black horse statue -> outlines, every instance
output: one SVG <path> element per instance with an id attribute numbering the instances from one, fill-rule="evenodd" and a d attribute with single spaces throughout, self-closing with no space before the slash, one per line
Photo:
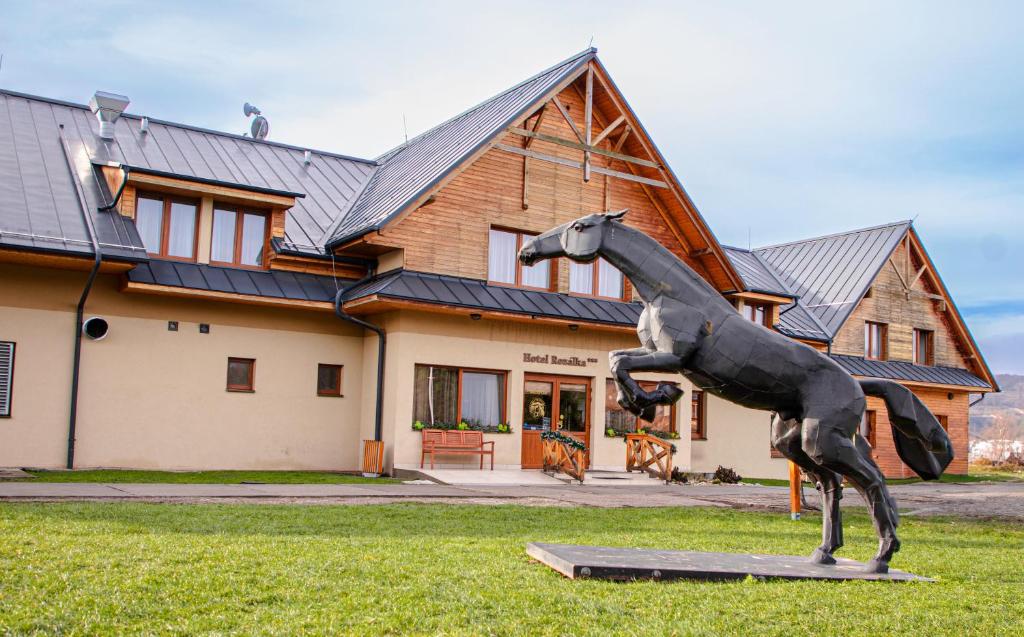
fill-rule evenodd
<path id="1" fill-rule="evenodd" d="M 552 229 L 528 241 L 519 252 L 519 260 L 528 266 L 544 259 L 563 257 L 586 264 L 602 256 L 629 279 L 644 306 L 637 329 L 641 347 L 609 352 L 610 367 L 617 385 L 619 405 L 649 421 L 657 405 L 674 403 L 684 392 L 666 382 L 648 393 L 629 374 L 635 371 L 681 372 L 694 386 L 744 407 L 774 412 L 771 440 L 777 450 L 804 470 L 822 494 L 823 540 L 810 559 L 818 564 L 834 564 L 833 552 L 843 545 L 840 505 L 842 478 L 847 478 L 866 500 L 880 546 L 868 569 L 883 574 L 900 544 L 896 534 L 898 513 L 881 471 L 871 457 L 869 443 L 858 433 L 868 395 L 883 398 L 889 413 L 897 450 L 902 460 L 924 479 L 937 479 L 953 458 L 951 443 L 938 421 L 911 391 L 891 380 L 855 379 L 833 360 L 809 346 L 744 319 L 728 301 L 703 278 L 654 239 L 620 222 L 627 211 L 591 214 Z"/>

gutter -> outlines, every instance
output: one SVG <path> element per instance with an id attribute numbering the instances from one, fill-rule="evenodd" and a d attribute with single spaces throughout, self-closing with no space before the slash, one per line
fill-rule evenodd
<path id="1" fill-rule="evenodd" d="M 76 318 L 71 391 L 69 410 L 69 418 L 66 465 L 67 469 L 74 469 L 75 438 L 77 422 L 78 400 L 80 375 L 81 353 L 84 308 L 103 260 L 103 252 L 97 237 L 92 218 L 88 211 L 85 195 L 80 181 L 75 173 L 71 151 L 64 134 L 64 128 L 62 123 L 59 127 L 59 134 L 69 173 L 76 190 L 80 211 L 93 249 L 94 261 L 76 308 Z M 110 204 L 97 208 L 98 211 L 108 211 L 116 205 L 128 181 L 128 171 L 126 167 L 123 182 L 114 199 Z"/>
<path id="2" fill-rule="evenodd" d="M 386 346 L 386 334 L 383 328 L 347 314 L 342 307 L 345 294 L 356 287 L 369 281 L 376 275 L 376 267 L 369 267 L 365 277 L 337 291 L 334 303 L 335 314 L 341 319 L 372 331 L 378 335 L 378 359 L 376 389 L 374 434 L 374 441 L 382 441 L 382 427 L 383 393 Z"/>

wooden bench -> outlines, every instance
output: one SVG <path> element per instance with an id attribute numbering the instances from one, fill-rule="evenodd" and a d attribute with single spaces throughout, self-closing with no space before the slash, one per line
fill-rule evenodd
<path id="1" fill-rule="evenodd" d="M 434 466 L 434 453 L 451 454 L 480 455 L 480 469 L 483 469 L 484 455 L 490 455 L 490 470 L 494 470 L 494 441 L 483 441 L 483 433 L 478 431 L 456 430 L 424 429 L 422 435 L 421 469 L 423 468 L 426 455 L 430 453 L 432 470 Z M 489 448 L 484 447 L 489 444 Z"/>

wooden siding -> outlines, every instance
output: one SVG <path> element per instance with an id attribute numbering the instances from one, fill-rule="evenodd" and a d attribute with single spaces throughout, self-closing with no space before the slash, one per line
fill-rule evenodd
<path id="1" fill-rule="evenodd" d="M 912 256 L 908 267 L 908 252 L 905 242 L 894 251 L 891 262 L 885 264 L 872 285 L 870 295 L 862 300 L 838 333 L 833 344 L 833 353 L 864 356 L 864 322 L 870 321 L 888 324 L 888 359 L 913 362 L 912 346 L 914 328 L 934 330 L 934 361 L 935 365 L 971 369 L 964 352 L 960 348 L 951 326 L 948 312 L 952 311 L 949 304 L 924 296 L 940 292 L 930 286 L 922 275 L 914 284 L 910 296 L 906 293 L 896 267 L 900 268 L 900 273 L 911 272 L 906 278 L 911 280 L 922 264 Z"/>
<path id="2" fill-rule="evenodd" d="M 968 414 L 969 394 L 965 392 L 950 392 L 946 390 L 916 388 L 912 390 L 936 416 L 946 416 L 948 420 L 948 432 L 954 447 L 954 460 L 945 472 L 951 474 L 966 474 L 968 469 L 967 465 L 968 447 Z M 873 456 L 887 478 L 902 478 L 917 477 L 914 473 L 901 462 L 895 448 L 888 413 L 882 400 L 878 398 L 868 398 L 867 409 L 876 411 L 876 441 Z"/>
<path id="3" fill-rule="evenodd" d="M 589 183 L 583 181 L 580 169 L 515 155 L 492 148 L 437 192 L 432 201 L 368 240 L 371 244 L 404 249 L 406 269 L 480 279 L 487 278 L 488 231 L 493 225 L 538 233 L 591 212 L 631 208 L 626 223 L 654 237 L 711 281 L 712 275 L 703 263 L 689 256 L 658 207 L 668 208 L 662 200 L 656 206 L 640 184 L 595 173 Z M 573 140 L 574 133 L 555 108 L 550 105 L 538 132 Z M 529 148 L 548 155 L 579 161 L 580 151 L 536 138 Z M 584 104 L 576 90 L 569 88 L 559 96 L 579 127 L 583 118 Z M 563 259 L 558 262 L 557 291 L 568 292 L 568 263 Z M 594 154 L 593 165 L 624 170 L 621 162 Z M 523 210 L 524 161 L 529 163 L 528 208 Z M 499 143 L 522 148 L 524 138 L 508 133 Z M 695 234 L 687 239 L 702 248 L 700 237 Z M 595 118 L 595 136 L 600 134 L 602 121 Z M 608 188 L 608 206 L 605 202 L 606 183 Z"/>

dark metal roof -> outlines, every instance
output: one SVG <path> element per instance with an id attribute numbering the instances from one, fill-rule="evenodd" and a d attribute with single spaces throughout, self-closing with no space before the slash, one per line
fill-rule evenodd
<path id="1" fill-rule="evenodd" d="M 792 292 L 788 291 L 775 274 L 753 251 L 723 245 L 724 252 L 740 276 L 747 291 L 774 295 L 791 297 L 795 296 Z"/>
<path id="2" fill-rule="evenodd" d="M 868 360 L 860 357 L 832 354 L 832 358 L 851 374 L 858 376 L 893 379 L 893 380 L 931 383 L 985 389 L 991 389 L 990 384 L 964 369 L 948 367 L 915 365 L 909 362 Z"/>
<path id="3" fill-rule="evenodd" d="M 358 200 L 331 231 L 325 241 L 328 246 L 335 246 L 380 227 L 449 173 L 477 150 L 490 141 L 518 119 L 540 98 L 592 59 L 597 49 L 588 49 L 544 71 L 414 138 L 378 158 L 381 165 Z"/>
<path id="4" fill-rule="evenodd" d="M 68 200 L 54 161 L 54 141 L 57 123 L 64 123 L 69 143 L 83 154 L 82 160 L 100 164 L 127 165 L 148 171 L 251 189 L 304 194 L 286 214 L 285 241 L 290 249 L 321 254 L 324 234 L 362 190 L 376 167 L 375 162 L 312 150 L 310 165 L 304 164 L 305 149 L 297 147 L 151 119 L 148 133 L 140 133 L 140 116 L 125 114 L 115 123 L 115 140 L 106 142 L 98 138 L 98 122 L 86 106 L 9 92 L 0 92 L 0 230 L 23 232 L 30 226 L 35 234 L 57 234 L 62 231 Z M 31 223 L 23 219 L 25 212 L 8 208 L 31 208 Z"/>
<path id="5" fill-rule="evenodd" d="M 326 302 L 333 302 L 338 288 L 350 284 L 353 280 L 334 279 L 330 277 L 274 270 L 269 271 L 221 267 L 185 262 L 152 259 L 147 263 L 142 263 L 127 273 L 129 281 L 134 282 L 273 298 Z"/>
<path id="6" fill-rule="evenodd" d="M 800 241 L 755 249 L 753 253 L 772 269 L 781 283 L 801 299 L 799 303 L 817 318 L 830 336 L 834 336 L 861 299 L 884 264 L 910 227 L 909 220 L 895 223 Z"/>
<path id="7" fill-rule="evenodd" d="M 643 307 L 639 303 L 623 302 L 572 296 L 558 293 L 528 290 L 492 285 L 480 280 L 400 270 L 383 274 L 348 292 L 344 299 L 349 300 L 375 295 L 380 297 L 534 316 L 635 327 Z"/>
<path id="8" fill-rule="evenodd" d="M 132 260 L 147 258 L 134 224 L 116 212 L 98 212 L 97 208 L 107 203 L 109 194 L 104 181 L 98 177 L 80 140 L 78 128 L 81 124 L 70 109 L 42 101 L 27 99 L 0 92 L 0 246 L 29 250 L 92 255 L 92 245 L 83 219 L 74 179 L 78 180 L 86 199 L 84 205 L 91 216 L 103 253 L 108 257 Z M 69 144 L 74 175 L 69 167 L 60 136 L 60 125 L 64 125 L 64 132 Z"/>

